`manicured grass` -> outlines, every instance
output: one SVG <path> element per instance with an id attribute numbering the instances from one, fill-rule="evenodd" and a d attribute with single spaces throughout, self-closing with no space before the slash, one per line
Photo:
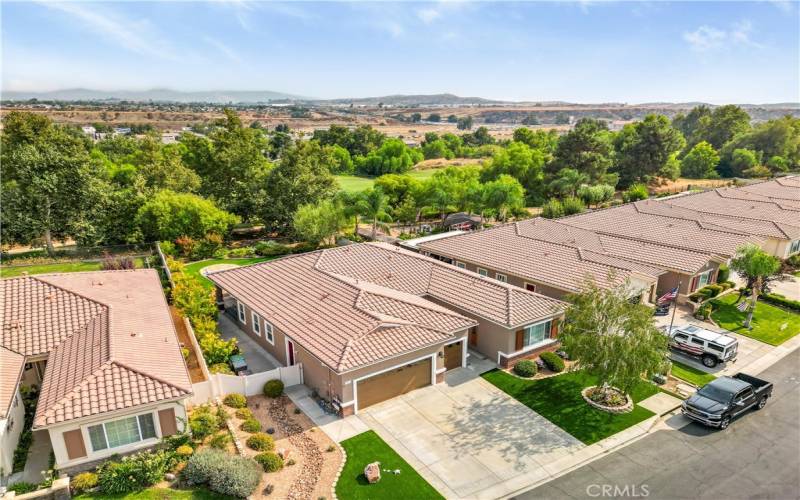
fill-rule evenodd
<path id="1" fill-rule="evenodd" d="M 712 319 L 721 327 L 728 330 L 760 341 L 772 345 L 779 345 L 800 333 L 800 314 L 760 301 L 757 303 L 752 323 L 752 331 L 743 326 L 747 313 L 737 310 L 735 302 L 739 294 L 732 293 L 714 301 L 716 305 L 712 314 Z"/>
<path id="2" fill-rule="evenodd" d="M 348 458 L 336 485 L 336 493 L 339 498 L 349 500 L 368 499 L 372 500 L 387 499 L 438 499 L 444 498 L 402 458 L 373 431 L 368 431 L 341 442 Z M 376 460 L 381 463 L 381 478 L 378 483 L 369 484 L 363 474 L 364 466 Z M 382 470 L 401 470 L 397 475 Z"/>
<path id="3" fill-rule="evenodd" d="M 592 444 L 645 420 L 655 414 L 637 405 L 628 413 L 615 415 L 593 408 L 584 401 L 581 394 L 582 389 L 597 384 L 597 380 L 581 371 L 576 371 L 538 380 L 522 380 L 498 369 L 482 374 L 483 378 L 555 424 L 585 444 Z M 631 396 L 636 403 L 658 392 L 658 388 L 653 384 L 643 381 L 632 391 Z"/>
<path id="4" fill-rule="evenodd" d="M 139 492 L 117 495 L 111 495 L 99 493 L 88 493 L 79 495 L 72 498 L 82 500 L 176 500 L 224 500 L 233 499 L 233 497 L 218 494 L 204 489 L 188 490 L 183 490 L 153 487 Z"/>
<path id="5" fill-rule="evenodd" d="M 205 267 L 217 264 L 233 264 L 242 266 L 270 260 L 274 257 L 254 257 L 256 258 L 218 259 L 211 259 L 199 261 L 187 264 L 185 268 L 187 274 L 191 275 L 199 279 L 203 285 L 210 289 L 214 286 L 212 282 L 199 273 Z"/>
<path id="6" fill-rule="evenodd" d="M 375 178 L 351 175 L 335 175 L 336 178 L 339 184 L 341 190 L 346 191 L 351 193 L 358 192 L 371 188 L 373 186 Z M 417 179 L 422 180 L 430 178 L 437 172 L 443 170 L 443 168 L 430 168 L 432 169 L 418 170 L 413 170 L 407 173 L 408 175 Z"/>
<path id="7" fill-rule="evenodd" d="M 672 363 L 671 374 L 675 377 L 690 383 L 698 387 L 700 387 L 712 381 L 716 378 L 715 376 L 698 369 L 673 360 Z"/>
<path id="8" fill-rule="evenodd" d="M 9 278 L 23 275 L 24 272 L 30 275 L 52 273 L 62 273 L 86 271 L 96 271 L 101 269 L 101 262 L 78 262 L 74 262 L 47 264 L 13 267 L 0 266 L 0 277 L 5 278 Z M 135 258 L 135 264 L 137 268 L 144 268 L 144 258 Z M 155 264 L 157 257 L 151 257 L 151 265 Z"/>

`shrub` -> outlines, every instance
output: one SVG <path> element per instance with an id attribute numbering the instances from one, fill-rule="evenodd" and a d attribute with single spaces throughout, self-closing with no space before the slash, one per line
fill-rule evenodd
<path id="1" fill-rule="evenodd" d="M 192 455 L 194 451 L 192 447 L 188 445 L 180 445 L 175 451 L 177 455 L 183 457 L 187 457 Z"/>
<path id="2" fill-rule="evenodd" d="M 778 294 L 764 294 L 759 296 L 760 299 L 766 302 L 792 310 L 800 312 L 800 301 L 788 299 Z"/>
<path id="3" fill-rule="evenodd" d="M 232 456 L 218 450 L 202 450 L 191 457 L 186 467 L 183 471 L 183 477 L 190 486 L 199 485 L 207 485 L 210 490 L 218 493 L 242 498 L 247 497 L 253 493 L 261 480 L 262 468 L 253 459 L 237 456 Z"/>
<path id="4" fill-rule="evenodd" d="M 232 258 L 241 258 L 250 257 L 256 255 L 255 247 L 242 247 L 240 248 L 232 249 L 227 252 L 227 257 Z"/>
<path id="5" fill-rule="evenodd" d="M 556 354 L 552 352 L 544 352 L 540 354 L 540 357 L 549 369 L 554 372 L 560 372 L 564 370 L 565 366 L 564 360 Z"/>
<path id="6" fill-rule="evenodd" d="M 623 201 L 627 203 L 642 200 L 649 198 L 649 191 L 646 185 L 640 183 L 636 183 L 631 185 L 627 190 L 622 193 Z"/>
<path id="7" fill-rule="evenodd" d="M 235 412 L 235 416 L 240 419 L 245 420 L 253 419 L 254 418 L 253 413 L 249 408 L 241 408 Z"/>
<path id="8" fill-rule="evenodd" d="M 247 407 L 247 401 L 245 396 L 241 394 L 229 394 L 225 397 L 223 401 L 226 406 L 239 409 Z"/>
<path id="9" fill-rule="evenodd" d="M 190 415 L 189 420 L 189 426 L 194 436 L 198 439 L 202 439 L 212 434 L 218 430 L 220 426 L 220 422 L 216 412 L 212 411 L 212 407 L 208 405 L 203 405 L 194 409 Z"/>
<path id="10" fill-rule="evenodd" d="M 256 244 L 254 249 L 256 254 L 260 256 L 278 256 L 285 255 L 291 252 L 291 248 L 289 246 L 285 245 L 272 241 L 267 241 L 265 242 L 260 242 Z"/>
<path id="11" fill-rule="evenodd" d="M 197 242 L 191 252 L 191 257 L 196 260 L 204 259 L 212 257 L 218 250 L 222 248 L 223 240 L 219 234 L 213 233 L 207 233 L 203 239 Z"/>
<path id="12" fill-rule="evenodd" d="M 18 482 L 10 486 L 8 486 L 8 490 L 15 492 L 18 496 L 23 494 L 32 492 L 38 490 L 38 485 L 27 482 L 21 481 L 23 482 Z"/>
<path id="13" fill-rule="evenodd" d="M 263 468 L 265 472 L 276 472 L 282 469 L 284 465 L 284 461 L 278 454 L 269 452 L 257 454 L 254 458 Z"/>
<path id="14" fill-rule="evenodd" d="M 718 295 L 723 289 L 721 285 L 715 284 L 711 284 L 713 285 L 709 285 L 705 288 L 708 288 L 709 292 L 709 297 L 714 297 Z"/>
<path id="15" fill-rule="evenodd" d="M 96 473 L 90 472 L 84 472 L 77 475 L 72 479 L 71 483 L 71 487 L 75 493 L 80 493 L 96 487 L 98 483 L 98 477 Z"/>
<path id="16" fill-rule="evenodd" d="M 278 379 L 274 379 L 266 382 L 263 388 L 263 392 L 265 396 L 272 398 L 276 398 L 282 395 L 284 389 L 284 385 L 282 381 Z"/>
<path id="17" fill-rule="evenodd" d="M 542 206 L 542 210 L 540 215 L 544 218 L 553 219 L 561 217 L 564 215 L 564 208 L 562 204 L 559 200 L 555 199 L 551 199 Z"/>
<path id="18" fill-rule="evenodd" d="M 232 375 L 234 374 L 229 364 L 227 362 L 223 363 L 218 363 L 212 364 L 209 368 L 210 373 L 214 374 L 219 373 Z"/>
<path id="19" fill-rule="evenodd" d="M 261 432 L 261 424 L 257 419 L 251 418 L 246 420 L 241 424 L 240 429 L 246 432 L 252 433 Z"/>
<path id="20" fill-rule="evenodd" d="M 158 243 L 164 255 L 169 256 L 176 257 L 176 248 L 174 243 L 170 241 L 162 241 Z"/>
<path id="21" fill-rule="evenodd" d="M 175 450 L 181 446 L 190 444 L 191 440 L 191 436 L 186 432 L 179 433 L 169 436 L 162 438 L 162 442 L 167 449 L 171 450 Z"/>
<path id="22" fill-rule="evenodd" d="M 135 269 L 135 263 L 133 258 L 129 256 L 113 256 L 106 252 L 101 263 L 101 270 L 128 270 Z"/>
<path id="23" fill-rule="evenodd" d="M 730 274 L 730 270 L 728 266 L 722 263 L 719 267 L 717 277 L 717 282 L 726 282 L 729 278 Z"/>
<path id="24" fill-rule="evenodd" d="M 585 211 L 585 206 L 582 200 L 576 197 L 568 197 L 563 200 L 562 205 L 564 215 L 570 215 L 577 214 L 581 213 Z"/>
<path id="25" fill-rule="evenodd" d="M 177 461 L 176 454 L 167 450 L 160 450 L 156 452 L 147 451 L 125 457 L 118 461 L 112 461 L 104 463 L 97 469 L 99 489 L 106 494 L 117 494 L 141 490 L 150 486 L 162 480 L 165 473 L 173 467 Z"/>
<path id="26" fill-rule="evenodd" d="M 216 449 L 226 449 L 231 440 L 230 434 L 226 430 L 213 435 L 209 442 L 209 446 Z"/>
<path id="27" fill-rule="evenodd" d="M 515 373 L 521 377 L 529 378 L 535 376 L 537 372 L 537 368 L 535 363 L 531 360 L 526 359 L 518 362 L 514 365 L 513 369 L 514 373 Z"/>
<path id="28" fill-rule="evenodd" d="M 266 434 L 262 433 L 255 433 L 248 438 L 246 442 L 247 446 L 252 449 L 258 451 L 268 451 L 274 449 L 274 441 L 272 437 Z"/>

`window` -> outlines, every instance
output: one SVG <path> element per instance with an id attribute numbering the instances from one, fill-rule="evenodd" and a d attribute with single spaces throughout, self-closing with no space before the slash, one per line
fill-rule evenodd
<path id="1" fill-rule="evenodd" d="M 261 335 L 261 321 L 259 316 L 254 312 L 251 313 L 253 331 L 260 337 Z"/>
<path id="2" fill-rule="evenodd" d="M 524 330 L 523 341 L 523 347 L 527 347 L 539 344 L 549 337 L 551 326 L 551 321 L 545 321 L 547 322 L 540 323 L 526 327 Z"/>
<path id="3" fill-rule="evenodd" d="M 704 345 L 704 341 L 702 339 L 696 338 L 692 338 L 691 341 L 691 343 L 699 345 Z"/>
<path id="4" fill-rule="evenodd" d="M 457 261 L 456 262 L 456 267 L 463 269 L 466 269 L 466 267 L 465 263 Z"/>
<path id="5" fill-rule="evenodd" d="M 123 446 L 133 443 L 157 437 L 155 427 L 153 415 L 150 413 L 140 415 L 95 425 L 88 428 L 89 435 L 93 450 L 96 451 Z"/>
<path id="6" fill-rule="evenodd" d="M 795 240 L 791 242 L 791 243 L 789 251 L 789 254 L 793 254 L 798 252 L 799 250 L 800 252 L 800 240 Z"/>
<path id="7" fill-rule="evenodd" d="M 241 303 L 237 301 L 237 308 L 238 318 L 241 323 L 246 324 L 246 319 L 245 308 L 244 304 Z"/>
<path id="8" fill-rule="evenodd" d="M 488 276 L 488 271 L 485 269 L 481 268 L 477 268 L 477 272 L 480 276 L 484 276 L 484 277 Z"/>
<path id="9" fill-rule="evenodd" d="M 526 282 L 525 285 L 525 289 L 529 291 L 534 292 L 536 291 L 536 286 L 535 284 Z"/>
<path id="10" fill-rule="evenodd" d="M 675 338 L 675 340 L 680 342 L 684 342 L 688 340 L 688 336 L 684 334 L 676 334 L 674 338 Z"/>
<path id="11" fill-rule="evenodd" d="M 707 347 L 712 350 L 719 352 L 723 352 L 724 350 L 724 348 L 723 347 L 716 344 L 710 343 L 709 343 Z"/>
<path id="12" fill-rule="evenodd" d="M 496 274 L 496 279 L 499 281 L 506 283 L 507 281 L 507 276 L 503 274 L 497 273 Z"/>
<path id="13" fill-rule="evenodd" d="M 712 270 L 709 270 L 697 276 L 696 290 L 697 289 L 699 289 L 705 286 L 709 283 Z"/>
<path id="14" fill-rule="evenodd" d="M 265 320 L 264 323 L 264 330 L 266 339 L 272 344 L 274 345 L 275 340 L 274 337 L 273 327 L 272 324 Z"/>

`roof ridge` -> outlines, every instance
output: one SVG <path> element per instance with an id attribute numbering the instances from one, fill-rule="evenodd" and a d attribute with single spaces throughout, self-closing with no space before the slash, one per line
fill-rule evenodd
<path id="1" fill-rule="evenodd" d="M 109 308 L 109 305 L 89 297 L 80 292 L 75 291 L 58 284 L 52 283 L 42 278 L 49 276 L 62 276 L 77 273 L 53 273 L 49 274 L 33 276 L 28 276 L 31 279 L 47 285 L 82 298 L 93 303 L 103 307 Z M 91 273 L 88 271 L 82 273 L 85 274 Z"/>
<path id="2" fill-rule="evenodd" d="M 110 357 L 109 364 L 115 364 L 127 370 L 135 373 L 139 375 L 159 382 L 174 388 L 188 393 L 192 393 L 191 388 L 185 388 L 178 386 L 173 383 L 169 382 L 158 376 L 146 373 L 138 369 L 132 367 L 126 363 Z"/>
<path id="3" fill-rule="evenodd" d="M 435 308 L 430 306 L 428 301 L 425 299 L 416 295 L 401 291 L 387 288 L 370 282 L 370 286 L 376 286 L 379 288 L 394 291 L 400 295 L 397 297 L 375 291 L 361 289 L 362 292 L 383 297 L 392 300 L 396 300 L 400 302 L 425 309 L 429 311 L 439 313 L 453 317 L 464 317 L 462 315 L 443 307 Z M 405 296 L 407 296 L 422 299 L 423 303 L 418 303 L 414 302 Z M 361 296 L 359 293 L 359 300 Z"/>

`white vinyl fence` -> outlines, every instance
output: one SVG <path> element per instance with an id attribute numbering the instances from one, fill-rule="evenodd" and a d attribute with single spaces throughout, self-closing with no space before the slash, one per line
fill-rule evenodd
<path id="1" fill-rule="evenodd" d="M 265 383 L 269 380 L 276 379 L 282 380 L 285 387 L 302 384 L 303 380 L 302 364 L 297 364 L 289 367 L 281 367 L 265 372 L 255 373 L 251 375 L 241 376 L 222 374 L 211 374 L 208 380 L 192 385 L 194 394 L 190 401 L 192 405 L 204 404 L 215 399 L 233 393 L 243 394 L 249 396 L 261 394 Z"/>

